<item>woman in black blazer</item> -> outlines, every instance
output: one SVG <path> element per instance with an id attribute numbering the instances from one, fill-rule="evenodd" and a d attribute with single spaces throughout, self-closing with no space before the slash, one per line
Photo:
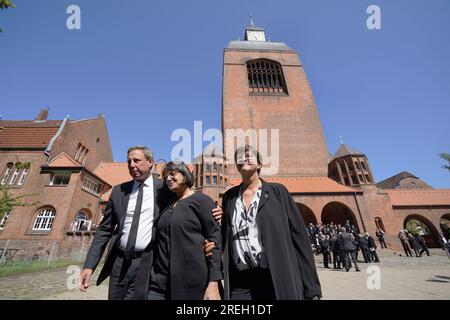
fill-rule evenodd
<path id="1" fill-rule="evenodd" d="M 224 215 L 222 225 L 222 235 L 224 243 L 224 253 L 225 299 L 238 300 L 284 299 L 319 299 L 321 295 L 321 288 L 306 227 L 298 208 L 288 191 L 283 185 L 275 183 L 268 183 L 258 177 L 263 163 L 259 152 L 246 145 L 236 151 L 235 158 L 238 170 L 242 177 L 242 183 L 238 186 L 232 188 L 225 193 L 222 204 Z"/>
<path id="2" fill-rule="evenodd" d="M 195 192 L 192 188 L 194 181 L 193 175 L 184 163 L 169 162 L 164 169 L 163 176 L 169 189 L 177 195 L 177 200 L 165 210 L 161 214 L 155 222 L 155 243 L 153 249 L 153 262 L 151 267 L 148 300 L 211 300 L 220 299 L 219 282 L 222 278 L 221 265 L 221 242 L 220 226 L 211 214 L 211 210 L 216 206 L 211 198 L 201 193 Z M 205 239 L 213 241 L 215 246 L 210 255 L 206 257 L 203 248 Z"/>

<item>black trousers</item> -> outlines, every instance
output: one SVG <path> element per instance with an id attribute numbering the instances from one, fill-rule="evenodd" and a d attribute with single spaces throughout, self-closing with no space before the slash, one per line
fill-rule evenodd
<path id="1" fill-rule="evenodd" d="M 370 254 L 372 258 L 372 261 L 376 262 L 380 262 L 380 261 L 376 252 L 376 250 L 370 250 Z"/>
<path id="2" fill-rule="evenodd" d="M 426 252 L 427 256 L 431 256 L 430 255 L 427 245 L 422 245 L 422 248 L 419 253 L 419 256 L 422 256 L 423 252 Z"/>
<path id="3" fill-rule="evenodd" d="M 325 269 L 326 268 L 328 268 L 329 261 L 331 257 L 330 258 L 330 254 L 329 250 L 324 250 L 322 251 L 323 257 L 323 261 Z"/>
<path id="4" fill-rule="evenodd" d="M 129 259 L 125 258 L 120 252 L 114 263 L 110 276 L 108 298 L 110 300 L 131 300 L 134 292 L 137 271 L 140 264 L 141 258 L 137 257 Z"/>
<path id="5" fill-rule="evenodd" d="M 367 263 L 371 262 L 371 258 L 370 253 L 368 248 L 361 248 L 361 249 L 363 256 L 364 262 Z"/>
<path id="6" fill-rule="evenodd" d="M 333 250 L 333 259 L 334 269 L 341 268 L 341 256 L 340 252 L 334 252 Z"/>
<path id="7" fill-rule="evenodd" d="M 381 246 L 381 248 L 387 248 L 387 246 L 385 242 L 384 238 L 378 238 Z"/>
<path id="8" fill-rule="evenodd" d="M 406 256 L 411 256 L 412 258 L 412 254 L 410 249 L 407 243 L 406 242 L 401 240 L 401 243 L 402 245 Z"/>
<path id="9" fill-rule="evenodd" d="M 230 300 L 276 300 L 276 297 L 270 270 L 265 268 L 251 268 L 243 271 L 234 271 L 230 273 Z"/>

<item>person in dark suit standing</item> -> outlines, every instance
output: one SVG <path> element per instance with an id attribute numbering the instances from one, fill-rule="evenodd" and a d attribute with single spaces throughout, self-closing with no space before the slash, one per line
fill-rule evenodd
<path id="1" fill-rule="evenodd" d="M 405 230 L 400 230 L 398 236 L 398 237 L 400 240 L 406 256 L 412 257 L 412 255 L 408 242 L 408 238 L 404 231 Z"/>
<path id="2" fill-rule="evenodd" d="M 324 268 L 329 268 L 328 266 L 330 258 L 330 242 L 329 235 L 322 235 L 322 237 L 320 241 L 321 250 L 323 257 Z"/>
<path id="3" fill-rule="evenodd" d="M 155 222 L 156 231 L 153 246 L 153 256 L 151 260 L 143 259 L 141 265 L 142 270 L 147 269 L 148 279 L 143 280 L 142 283 L 149 283 L 147 298 L 151 300 L 220 300 L 219 282 L 222 278 L 221 263 L 221 232 L 219 224 L 210 213 L 215 206 L 212 199 L 205 194 L 193 191 L 194 176 L 183 162 L 169 162 L 164 169 L 163 176 L 169 189 L 176 194 L 177 200 L 162 212 Z M 208 259 L 203 252 L 203 244 L 206 239 L 216 244 Z M 138 282 L 141 279 L 139 274 Z"/>
<path id="4" fill-rule="evenodd" d="M 333 263 L 334 269 L 341 269 L 341 254 L 339 246 L 339 242 L 337 236 L 333 233 L 330 240 L 330 249 L 333 255 Z"/>
<path id="5" fill-rule="evenodd" d="M 132 299 L 136 280 L 136 273 L 143 253 L 150 243 L 154 233 L 153 222 L 159 215 L 161 210 L 165 208 L 177 198 L 165 185 L 160 179 L 152 177 L 151 172 L 154 164 L 152 151 L 144 146 L 135 146 L 128 149 L 127 154 L 128 169 L 133 180 L 116 186 L 113 189 L 106 207 L 103 218 L 97 230 L 86 258 L 83 269 L 80 275 L 80 289 L 85 292 L 90 285 L 91 277 L 102 257 L 109 242 L 109 248 L 105 262 L 97 280 L 97 285 L 101 284 L 106 278 L 110 276 L 108 299 L 113 300 Z M 218 211 L 217 219 L 221 217 L 221 208 Z"/>
<path id="6" fill-rule="evenodd" d="M 365 263 L 369 263 L 371 262 L 371 258 L 368 245 L 368 239 L 364 237 L 360 234 L 358 234 L 358 244 L 360 248 L 363 255 L 363 258 Z"/>
<path id="7" fill-rule="evenodd" d="M 421 248 L 419 244 L 418 240 L 412 233 L 408 233 L 408 237 L 411 245 L 411 248 L 414 250 L 415 254 L 416 257 L 420 257 L 419 252 Z"/>
<path id="8" fill-rule="evenodd" d="M 339 236 L 344 252 L 344 266 L 347 272 L 350 270 L 350 256 L 354 264 L 355 268 L 357 272 L 361 271 L 358 266 L 356 257 L 357 243 L 358 243 L 354 237 L 351 233 L 347 232 L 345 227 L 341 227 L 341 233 Z"/>
<path id="9" fill-rule="evenodd" d="M 417 238 L 420 246 L 421 246 L 421 251 L 420 249 L 419 254 L 420 258 L 425 251 L 427 255 L 427 256 L 431 256 L 430 255 L 425 238 L 424 237 L 422 234 L 419 234 Z"/>
<path id="10" fill-rule="evenodd" d="M 283 185 L 275 183 L 269 183 L 259 178 L 259 174 L 262 167 L 262 158 L 258 151 L 247 145 L 238 149 L 235 154 L 235 161 L 243 183 L 228 190 L 223 197 L 223 209 L 224 217 L 222 225 L 222 233 L 224 244 L 223 260 L 224 268 L 224 289 L 225 299 L 238 300 L 280 300 L 321 299 L 321 288 L 307 230 L 300 212 L 289 192 Z"/>
<path id="11" fill-rule="evenodd" d="M 386 245 L 384 237 L 385 233 L 384 231 L 378 228 L 377 228 L 376 232 L 376 236 L 378 239 L 380 243 L 382 249 L 383 248 L 387 248 L 387 245 Z"/>
<path id="12" fill-rule="evenodd" d="M 367 239 L 369 251 L 371 256 L 371 260 L 372 260 L 377 263 L 381 262 L 380 261 L 376 251 L 377 247 L 374 239 L 367 231 L 365 234 L 365 238 Z"/>

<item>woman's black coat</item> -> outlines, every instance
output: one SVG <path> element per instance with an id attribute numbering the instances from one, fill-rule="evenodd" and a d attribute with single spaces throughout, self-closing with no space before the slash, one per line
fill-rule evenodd
<path id="1" fill-rule="evenodd" d="M 302 216 L 296 204 L 284 185 L 262 181 L 261 197 L 258 209 L 257 218 L 258 229 L 261 235 L 261 240 L 266 252 L 268 265 L 270 270 L 277 299 L 286 300 L 308 299 L 317 296 L 321 297 L 321 288 L 306 227 Z M 236 186 L 225 193 L 222 204 L 224 216 L 222 226 L 224 270 L 225 299 L 230 299 L 230 289 L 229 284 L 231 248 L 230 246 L 232 237 L 231 226 L 231 219 L 239 192 L 240 186 Z"/>

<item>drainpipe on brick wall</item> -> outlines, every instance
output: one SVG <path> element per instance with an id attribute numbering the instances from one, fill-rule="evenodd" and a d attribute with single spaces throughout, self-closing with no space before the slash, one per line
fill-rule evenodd
<path id="1" fill-rule="evenodd" d="M 66 124 L 68 122 L 69 116 L 66 116 L 63 121 L 57 132 L 50 141 L 49 144 L 44 152 L 48 157 L 47 162 L 48 165 L 50 161 L 50 154 L 53 144 L 59 135 L 60 135 Z"/>
<path id="2" fill-rule="evenodd" d="M 355 201 L 358 211 L 364 232 L 368 232 L 366 227 L 364 223 L 364 219 L 363 219 L 359 205 L 356 194 L 356 192 L 354 192 L 354 195 Z"/>

